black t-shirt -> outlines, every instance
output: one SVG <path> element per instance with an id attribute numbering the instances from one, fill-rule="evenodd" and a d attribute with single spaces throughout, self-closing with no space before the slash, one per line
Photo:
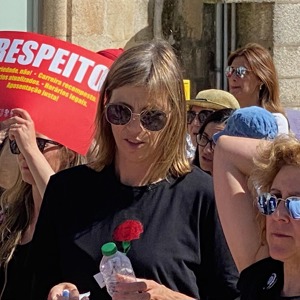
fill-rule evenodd
<path id="1" fill-rule="evenodd" d="M 158 183 L 140 187 L 132 187 L 121 184 L 115 175 L 113 166 L 106 167 L 99 173 L 85 166 L 78 166 L 58 173 L 52 176 L 47 187 L 33 239 L 33 252 L 36 270 L 32 300 L 45 300 L 51 286 L 61 282 L 73 282 L 81 293 L 91 291 L 90 299 L 105 300 L 111 299 L 104 288 L 100 288 L 93 276 L 99 272 L 99 264 L 102 257 L 100 248 L 105 243 L 111 241 L 115 227 L 127 219 L 137 219 L 143 224 L 144 230 L 139 239 L 133 240 L 128 254 L 137 277 L 155 280 L 171 289 L 199 299 L 235 299 L 238 294 L 237 285 L 238 274 L 227 245 L 219 222 L 214 199 L 212 178 L 197 168 L 187 175 L 177 179 L 169 178 Z"/>
<path id="2" fill-rule="evenodd" d="M 8 264 L 6 269 L 3 264 L 0 269 L 0 293 L 4 292 L 1 298 L 3 300 L 10 300 L 29 299 L 30 295 L 32 280 L 32 264 L 30 260 L 30 252 L 31 242 L 26 244 L 17 246 L 12 258 Z"/>
<path id="3" fill-rule="evenodd" d="M 240 277 L 238 284 L 241 294 L 241 300 L 282 300 L 286 299 L 293 300 L 300 299 L 300 297 L 281 297 L 280 295 L 283 288 L 284 277 L 283 270 L 283 263 L 279 261 L 272 259 L 271 257 L 261 260 L 250 266 L 241 272 Z"/>

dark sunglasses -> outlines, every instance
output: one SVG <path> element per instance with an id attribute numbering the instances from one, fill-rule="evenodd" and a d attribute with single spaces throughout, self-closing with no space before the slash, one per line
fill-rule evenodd
<path id="1" fill-rule="evenodd" d="M 276 196 L 269 193 L 263 193 L 257 197 L 257 206 L 261 214 L 265 215 L 269 215 L 273 214 L 278 207 L 280 201 L 284 201 L 285 208 L 286 208 L 291 218 L 295 219 L 296 220 L 300 220 L 300 197 L 292 196 L 285 199 L 279 198 L 276 197 Z"/>
<path id="2" fill-rule="evenodd" d="M 187 112 L 187 123 L 190 124 L 193 122 L 196 117 L 197 117 L 200 124 L 204 123 L 204 122 L 208 116 L 214 112 L 214 110 L 202 110 L 199 112 L 197 112 L 190 110 L 188 111 Z"/>
<path id="3" fill-rule="evenodd" d="M 60 143 L 50 140 L 42 138 L 36 138 L 37 145 L 40 151 L 43 153 L 45 148 L 46 144 L 50 144 L 59 146 L 63 146 Z M 16 142 L 16 140 L 10 140 L 9 138 L 10 147 L 10 151 L 11 149 L 12 154 L 19 154 L 21 153 Z"/>
<path id="4" fill-rule="evenodd" d="M 139 116 L 142 126 L 147 130 L 154 131 L 158 131 L 164 128 L 167 122 L 167 116 L 165 112 L 158 110 L 145 110 L 140 113 L 133 113 L 131 109 L 127 106 L 123 104 L 118 104 L 110 103 L 105 106 L 105 113 L 107 121 L 111 124 L 116 125 L 125 125 L 131 121 L 133 115 Z"/>
<path id="5" fill-rule="evenodd" d="M 251 70 L 249 70 L 245 67 L 244 66 L 240 66 L 236 68 L 235 68 L 231 66 L 227 66 L 225 70 L 225 74 L 227 78 L 229 78 L 235 73 L 237 77 L 242 78 L 246 75 L 247 71 L 249 72 Z"/>
<path id="6" fill-rule="evenodd" d="M 196 136 L 196 140 L 198 145 L 204 148 L 208 144 L 209 144 L 211 149 L 214 150 L 216 144 L 215 143 L 213 140 L 214 139 L 210 139 L 205 135 L 197 134 Z"/>

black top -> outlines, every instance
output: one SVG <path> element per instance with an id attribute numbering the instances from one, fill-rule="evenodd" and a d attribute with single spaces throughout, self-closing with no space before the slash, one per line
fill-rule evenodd
<path id="1" fill-rule="evenodd" d="M 182 178 L 165 180 L 158 183 L 140 187 L 132 187 L 121 184 L 115 174 L 113 166 L 107 167 L 99 173 L 85 166 L 78 166 L 58 173 L 52 176 L 46 190 L 33 241 L 33 252 L 36 270 L 32 300 L 45 300 L 51 287 L 60 282 L 73 282 L 81 293 L 91 291 L 90 299 L 111 299 L 104 288 L 100 288 L 93 276 L 99 272 L 99 264 L 102 257 L 100 248 L 105 243 L 112 240 L 112 235 L 116 226 L 128 219 L 137 219 L 143 224 L 144 230 L 140 238 L 131 242 L 131 248 L 128 253 L 137 277 L 154 280 L 165 285 L 171 289 L 199 299 L 235 299 L 238 294 L 236 287 L 238 274 L 227 246 L 216 211 L 213 191 L 212 178 L 197 168 Z"/>
<path id="2" fill-rule="evenodd" d="M 32 275 L 31 273 L 32 269 L 32 265 L 30 261 L 30 255 L 31 242 L 26 244 L 17 246 L 13 256 L 8 264 L 6 272 L 4 265 L 2 265 L 0 269 L 0 293 L 4 292 L 0 300 L 12 300 L 29 299 L 30 295 L 31 286 L 32 280 Z"/>
<path id="3" fill-rule="evenodd" d="M 265 259 L 261 260 L 250 266 L 241 272 L 239 281 L 238 286 L 241 292 L 241 300 L 281 300 L 286 299 L 293 300 L 300 299 L 300 297 L 281 297 L 280 295 L 283 288 L 284 277 L 283 268 L 283 262 L 275 260 L 270 257 Z"/>

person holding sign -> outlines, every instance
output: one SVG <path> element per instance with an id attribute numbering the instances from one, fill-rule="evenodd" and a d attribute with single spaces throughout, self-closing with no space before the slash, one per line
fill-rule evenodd
<path id="1" fill-rule="evenodd" d="M 0 195 L 8 188 L 12 186 L 14 183 L 17 177 L 18 169 L 17 160 L 15 156 L 10 152 L 9 147 L 7 128 L 3 128 L 5 129 L 0 130 Z M 0 121 L 0 129 L 5 126 L 2 121 L 1 123 Z"/>
<path id="2" fill-rule="evenodd" d="M 66 282 L 73 283 L 81 294 L 90 292 L 90 300 L 106 300 L 111 299 L 105 288 L 100 288 L 99 264 L 102 257 L 101 247 L 105 242 L 116 241 L 119 251 L 125 251 L 132 263 L 135 274 L 138 278 L 137 282 L 117 283 L 116 288 L 119 299 L 234 299 L 239 295 L 236 286 L 238 274 L 225 240 L 215 206 L 212 180 L 210 176 L 199 169 L 192 167 L 186 156 L 186 109 L 181 68 L 170 44 L 159 40 L 137 45 L 123 52 L 112 65 L 103 84 L 97 109 L 95 123 L 95 139 L 98 151 L 94 162 L 59 172 L 51 177 L 45 193 L 33 240 L 33 254 L 35 265 L 32 300 L 46 299 L 51 287 L 56 286 L 49 294 L 48 299 L 59 299 L 64 289 L 75 289 Z M 138 235 L 121 235 L 121 227 L 127 232 L 138 232 Z"/>
<path id="3" fill-rule="evenodd" d="M 14 185 L 6 190 L 1 196 L 0 201 L 1 210 L 0 227 L 0 287 L 1 299 L 30 299 L 29 296 L 32 279 L 32 264 L 30 258 L 31 242 L 43 197 L 47 183 L 51 175 L 60 170 L 86 162 L 85 158 L 73 151 L 41 134 L 35 132 L 34 122 L 31 118 L 30 114 L 24 109 L 17 108 L 13 110 L 13 116 L 1 123 L 8 128 L 7 145 L 9 145 L 11 151 L 17 158 L 19 173 Z"/>

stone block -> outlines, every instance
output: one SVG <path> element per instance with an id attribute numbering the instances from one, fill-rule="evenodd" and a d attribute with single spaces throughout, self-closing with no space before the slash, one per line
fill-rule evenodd
<path id="1" fill-rule="evenodd" d="M 103 1 L 86 0 L 84 1 L 72 1 L 72 10 L 71 14 L 72 22 L 72 36 L 84 35 L 88 36 L 96 33 L 100 34 L 104 34 L 105 10 L 105 5 Z"/>
<path id="2" fill-rule="evenodd" d="M 290 78 L 300 77 L 300 70 L 298 66 L 300 66 L 300 44 L 299 46 L 289 47 L 274 47 L 274 62 L 276 66 L 278 73 L 279 77 Z"/>
<path id="3" fill-rule="evenodd" d="M 299 36 L 300 26 L 299 18 L 300 12 L 300 2 L 293 4 L 276 4 L 274 8 L 274 43 L 282 45 L 300 45 L 300 34 Z"/>
<path id="4" fill-rule="evenodd" d="M 111 0 L 109 5 L 106 7 L 107 11 L 105 23 L 105 33 L 111 40 L 118 41 L 130 40 L 140 31 L 147 27 L 149 25 L 148 22 L 147 13 L 148 3 L 144 1 L 112 0 Z"/>
<path id="5" fill-rule="evenodd" d="M 43 17 L 41 22 L 42 32 L 44 34 L 58 38 L 63 40 L 67 40 L 68 30 L 69 25 L 67 21 L 68 11 L 68 4 L 67 0 L 44 0 L 41 13 Z"/>
<path id="6" fill-rule="evenodd" d="M 300 99 L 300 78 L 288 79 L 281 78 L 280 81 L 280 98 L 282 103 L 284 107 L 299 107 Z"/>

